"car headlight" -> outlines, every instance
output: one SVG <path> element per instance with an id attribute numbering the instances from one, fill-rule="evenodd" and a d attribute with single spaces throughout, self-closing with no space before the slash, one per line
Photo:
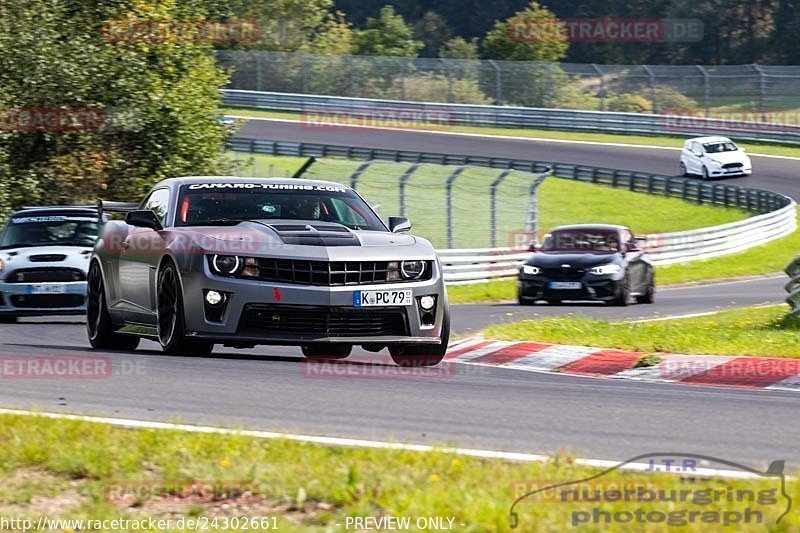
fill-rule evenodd
<path id="1" fill-rule="evenodd" d="M 220 255 L 213 255 L 210 262 L 213 271 L 218 274 L 229 276 L 238 274 L 244 262 L 238 256 Z"/>
<path id="2" fill-rule="evenodd" d="M 541 273 L 541 269 L 539 267 L 531 265 L 524 265 L 521 267 L 521 271 L 523 274 L 532 275 L 537 275 Z"/>
<path id="3" fill-rule="evenodd" d="M 591 268 L 591 273 L 595 275 L 606 275 L 615 274 L 621 271 L 622 267 L 616 264 L 608 264 L 595 267 Z"/>
<path id="4" fill-rule="evenodd" d="M 425 261 L 419 260 L 414 260 L 410 261 L 403 261 L 400 266 L 402 276 L 406 279 L 419 279 L 424 274 L 426 266 Z"/>
<path id="5" fill-rule="evenodd" d="M 0 259 L 0 272 L 2 272 L 5 266 L 3 259 Z"/>
<path id="6" fill-rule="evenodd" d="M 707 158 L 708 162 L 718 166 L 720 166 L 723 164 L 719 161 L 715 160 L 711 158 Z"/>

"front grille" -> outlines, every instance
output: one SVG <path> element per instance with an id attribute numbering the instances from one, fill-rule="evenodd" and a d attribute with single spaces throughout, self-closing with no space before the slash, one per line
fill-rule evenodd
<path id="1" fill-rule="evenodd" d="M 35 283 L 58 282 L 67 282 L 86 281 L 86 276 L 80 269 L 66 268 L 39 268 L 37 269 L 20 269 L 10 272 L 5 280 L 9 283 Z"/>
<path id="2" fill-rule="evenodd" d="M 36 283 L 59 282 L 74 282 L 86 280 L 86 275 L 80 269 L 66 268 L 33 268 L 29 269 L 21 269 L 15 270 L 9 273 L 6 278 L 6 282 L 11 283 Z"/>
<path id="3" fill-rule="evenodd" d="M 582 279 L 586 271 L 582 269 L 566 268 L 543 268 L 541 275 L 550 280 L 563 281 L 578 281 Z"/>
<path id="4" fill-rule="evenodd" d="M 740 169 L 743 165 L 740 163 L 730 163 L 728 164 L 724 164 L 723 163 L 722 168 L 727 169 Z"/>
<path id="5" fill-rule="evenodd" d="M 389 336 L 408 336 L 408 330 L 405 309 L 365 309 L 330 307 L 251 304 L 245 307 L 239 326 L 239 333 L 263 336 L 313 340 L 317 338 L 334 337 L 366 337 Z"/>
<path id="6" fill-rule="evenodd" d="M 428 280 L 431 276 L 431 264 L 427 261 L 427 266 L 422 277 L 415 280 L 396 279 L 388 280 L 389 262 L 383 261 L 360 261 L 336 262 L 265 258 L 258 259 L 259 267 L 259 280 L 263 281 L 296 284 L 324 286 L 335 286 L 392 283 Z"/>
<path id="7" fill-rule="evenodd" d="M 84 296 L 76 294 L 41 294 L 37 295 L 14 295 L 10 298 L 12 306 L 19 308 L 70 308 L 79 307 L 84 304 Z"/>
<path id="8" fill-rule="evenodd" d="M 66 260 L 66 255 L 60 254 L 41 254 L 39 255 L 33 255 L 28 258 L 30 262 L 58 262 Z"/>

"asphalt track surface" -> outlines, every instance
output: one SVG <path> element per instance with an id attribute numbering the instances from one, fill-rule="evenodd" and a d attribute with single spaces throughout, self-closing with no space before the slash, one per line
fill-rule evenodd
<path id="1" fill-rule="evenodd" d="M 586 378 L 463 365 L 445 365 L 437 375 L 409 377 L 397 374 L 385 355 L 371 356 L 375 367 L 357 361 L 336 364 L 337 372 L 321 375 L 302 362 L 298 349 L 263 347 L 245 352 L 220 347 L 213 357 L 198 358 L 165 356 L 148 340 L 135 352 L 96 352 L 89 349 L 81 318 L 25 319 L 17 325 L 0 325 L 0 357 L 108 356 L 113 372 L 98 379 L 37 379 L 4 377 L 0 389 L 0 405 L 10 408 L 26 408 L 135 419 L 210 424 L 343 437 L 439 444 L 533 453 L 568 450 L 583 457 L 621 460 L 664 449 L 715 456 L 759 467 L 783 458 L 794 468 L 800 465 L 800 427 L 796 422 L 800 395 L 788 392 L 739 390 Z M 312 131 L 290 123 L 251 121 L 239 135 L 246 137 L 559 161 L 673 174 L 677 159 L 675 151 L 447 136 L 414 132 Z M 453 306 L 453 330 L 465 335 L 490 323 L 566 313 L 613 319 L 632 319 L 697 313 L 730 307 L 780 301 L 782 297 L 782 278 L 765 279 L 720 285 L 662 290 L 655 305 L 613 309 L 592 305 L 518 307 L 514 304 Z M 797 196 L 794 160 L 756 158 L 756 177 L 731 181 Z"/>
<path id="2" fill-rule="evenodd" d="M 636 455 L 662 451 L 665 447 L 682 452 L 704 454 L 762 467 L 776 459 L 784 459 L 794 466 L 800 465 L 797 446 L 800 430 L 796 420 L 800 397 L 797 393 L 724 389 L 597 379 L 450 364 L 431 377 L 399 377 L 384 356 L 372 356 L 380 362 L 376 368 L 357 363 L 336 364 L 338 373 L 316 373 L 301 360 L 296 349 L 266 347 L 246 352 L 222 348 L 211 358 L 164 356 L 153 342 L 144 342 L 136 352 L 97 352 L 89 350 L 84 327 L 76 318 L 51 320 L 29 318 L 16 325 L 0 325 L 0 352 L 6 358 L 40 356 L 107 356 L 114 372 L 99 379 L 2 379 L 0 405 L 9 408 L 29 408 L 133 419 L 220 425 L 318 435 L 420 443 L 453 444 L 465 447 L 532 453 L 569 450 L 583 457 L 623 460 Z"/>
<path id="3" fill-rule="evenodd" d="M 674 150 L 582 143 L 570 143 L 498 138 L 487 136 L 458 135 L 427 132 L 352 127 L 330 128 L 314 128 L 301 123 L 258 119 L 250 121 L 237 133 L 237 137 L 270 140 L 277 140 L 424 152 L 557 162 L 670 175 L 678 173 L 679 152 Z M 714 181 L 779 192 L 800 201 L 800 161 L 780 158 L 752 156 L 754 171 L 753 176 Z"/>

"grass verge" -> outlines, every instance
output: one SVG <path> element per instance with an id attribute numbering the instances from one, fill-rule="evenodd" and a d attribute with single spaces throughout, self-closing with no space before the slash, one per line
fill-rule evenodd
<path id="1" fill-rule="evenodd" d="M 681 148 L 687 135 L 652 135 L 654 136 L 595 132 L 579 132 L 545 129 L 454 126 L 446 129 L 446 131 L 484 135 L 510 136 L 562 140 L 583 141 L 599 143 L 618 143 L 649 146 L 657 146 Z M 800 146 L 742 141 L 737 143 L 753 154 L 800 157 Z M 300 113 L 269 111 L 246 108 L 223 108 L 222 113 L 229 115 L 243 116 L 255 118 L 271 118 L 293 120 L 301 120 Z"/>
<path id="2" fill-rule="evenodd" d="M 426 453 L 322 446 L 291 441 L 158 430 L 131 430 L 93 423 L 0 414 L 0 517 L 100 520 L 120 519 L 241 518 L 273 518 L 279 531 L 342 531 L 364 528 L 346 527 L 347 517 L 409 517 L 412 521 L 411 530 L 435 528 L 416 527 L 418 517 L 452 518 L 454 531 L 508 531 L 508 510 L 515 497 L 558 481 L 579 480 L 599 471 L 575 465 L 569 456 L 561 454 L 544 463 L 519 463 L 459 456 L 442 452 Z M 720 512 L 731 506 L 724 503 L 648 503 L 605 500 L 591 504 L 558 501 L 552 492 L 542 498 L 526 500 L 519 508 L 520 531 L 559 531 L 574 519 L 574 512 L 593 507 L 610 512 L 645 510 L 671 513 L 683 509 Z M 772 524 L 787 507 L 776 479 L 741 480 L 685 479 L 659 474 L 616 472 L 583 489 L 602 490 L 622 486 L 667 490 L 768 490 L 775 498 L 773 503 L 751 504 L 764 513 L 764 524 Z M 683 531 L 707 531 L 708 523 L 697 519 Z M 787 482 L 787 493 L 796 498 L 800 490 L 796 481 Z M 800 519 L 794 512 L 780 524 L 797 527 Z M 197 494 L 217 494 L 215 501 L 198 501 Z M 609 525 L 585 525 L 587 531 L 609 530 Z M 247 487 L 247 491 L 237 492 L 236 487 Z M 249 525 L 248 530 L 267 530 Z"/>
<path id="3" fill-rule="evenodd" d="M 761 308 L 746 308 L 726 311 L 703 317 L 643 323 L 612 322 L 578 317 L 556 318 L 546 318 L 490 327 L 482 333 L 488 338 L 502 340 L 532 340 L 562 344 L 575 344 L 577 338 L 584 345 L 647 352 L 723 355 L 762 356 L 800 358 L 800 319 L 787 315 L 787 305 Z"/>

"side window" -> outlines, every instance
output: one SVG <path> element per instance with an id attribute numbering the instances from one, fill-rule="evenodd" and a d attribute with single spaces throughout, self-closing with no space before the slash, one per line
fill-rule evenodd
<path id="1" fill-rule="evenodd" d="M 152 210 L 159 219 L 162 224 L 164 224 L 167 214 L 170 194 L 169 189 L 163 188 L 162 189 L 158 189 L 152 192 L 144 202 L 141 208 L 143 210 Z"/>

